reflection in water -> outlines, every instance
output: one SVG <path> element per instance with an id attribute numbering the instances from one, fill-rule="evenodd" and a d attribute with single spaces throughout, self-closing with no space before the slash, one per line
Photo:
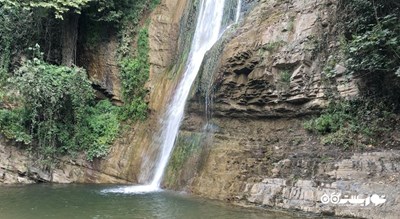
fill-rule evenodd
<path id="1" fill-rule="evenodd" d="M 239 207 L 234 207 L 218 202 L 190 197 L 185 195 L 168 192 L 163 192 L 140 194 L 104 193 L 105 186 L 93 185 L 32 185 L 28 186 L 16 186 L 0 187 L 0 219 L 38 219 L 55 218 L 59 219 L 82 218 L 116 218 L 120 219 L 149 218 L 186 218 L 190 219 L 205 218 L 240 219 L 244 218 L 265 219 L 292 219 L 297 217 L 264 211 L 244 209 Z"/>

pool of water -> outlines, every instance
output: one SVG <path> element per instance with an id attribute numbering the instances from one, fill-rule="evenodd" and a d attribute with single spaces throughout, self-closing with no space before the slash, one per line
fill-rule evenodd
<path id="1" fill-rule="evenodd" d="M 103 191 L 107 191 L 113 186 L 95 185 L 58 185 L 38 184 L 40 185 L 16 186 L 4 186 L 0 187 L 0 219 L 44 219 L 48 218 L 61 219 L 84 218 L 96 219 L 101 218 L 135 219 L 136 218 L 201 218 L 212 219 L 216 218 L 227 219 L 257 218 L 270 219 L 282 219 L 305 218 L 282 213 L 270 212 L 263 210 L 249 209 L 228 205 L 220 202 L 197 198 L 187 195 L 164 191 L 155 193 L 139 194 L 107 193 Z"/>

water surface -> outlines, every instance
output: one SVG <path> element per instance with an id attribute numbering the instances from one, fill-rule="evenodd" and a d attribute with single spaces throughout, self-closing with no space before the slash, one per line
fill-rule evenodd
<path id="1" fill-rule="evenodd" d="M 195 219 L 199 218 L 212 219 L 240 219 L 244 218 L 257 219 L 284 219 L 305 218 L 303 217 L 296 217 L 282 213 L 269 212 L 264 210 L 253 209 L 249 209 L 228 205 L 220 202 L 197 198 L 186 195 L 169 192 L 163 192 L 140 194 L 103 193 L 104 189 L 112 188 L 112 186 L 96 185 L 58 185 L 38 184 L 40 185 L 16 186 L 6 186 L 0 187 L 0 219 L 45 219 L 49 218 L 56 219 L 89 218 L 88 219 L 112 218 L 125 219 L 148 218 L 182 218 Z"/>

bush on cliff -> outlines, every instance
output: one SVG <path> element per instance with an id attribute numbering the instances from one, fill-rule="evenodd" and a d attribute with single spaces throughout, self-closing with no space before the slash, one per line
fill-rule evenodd
<path id="1" fill-rule="evenodd" d="M 107 100 L 96 103 L 94 93 L 85 71 L 76 67 L 68 67 L 51 65 L 43 61 L 40 53 L 36 53 L 35 59 L 26 61 L 16 72 L 14 77 L 9 79 L 10 87 L 18 91 L 17 100 L 13 109 L 4 109 L 0 111 L 0 129 L 6 137 L 15 139 L 26 143 L 30 143 L 33 148 L 41 157 L 43 161 L 52 161 L 56 156 L 67 153 L 73 154 L 79 151 L 85 151 L 89 160 L 105 155 L 108 151 L 110 145 L 118 134 L 119 124 L 117 117 L 118 109 Z"/>
<path id="2" fill-rule="evenodd" d="M 339 146 L 345 149 L 361 149 L 369 145 L 376 146 L 385 134 L 394 129 L 393 125 L 394 121 L 393 106 L 388 104 L 387 101 L 381 101 L 366 99 L 357 99 L 359 100 L 346 101 L 342 100 L 334 101 L 323 111 L 321 115 L 306 122 L 305 121 L 304 128 L 309 131 L 323 136 L 321 139 L 324 144 Z"/>
<path id="3" fill-rule="evenodd" d="M 120 117 L 122 120 L 133 119 L 137 119 L 144 120 L 147 115 L 147 111 L 148 107 L 144 99 L 146 95 L 147 91 L 145 88 L 145 84 L 148 79 L 149 75 L 149 69 L 150 67 L 148 55 L 149 48 L 148 39 L 148 30 L 146 26 L 139 31 L 138 35 L 136 55 L 133 57 L 127 57 L 123 58 L 120 62 L 121 85 L 122 85 L 123 96 L 125 104 L 121 109 L 120 113 Z"/>
<path id="4" fill-rule="evenodd" d="M 396 0 L 342 0 L 341 6 L 341 10 L 343 14 L 341 22 L 344 30 L 344 35 L 343 48 L 346 61 L 346 65 L 350 73 L 358 75 L 365 79 L 367 83 L 366 91 L 366 95 L 383 96 L 389 97 L 398 104 L 400 101 L 400 80 L 394 76 L 400 76 L 400 3 Z"/>

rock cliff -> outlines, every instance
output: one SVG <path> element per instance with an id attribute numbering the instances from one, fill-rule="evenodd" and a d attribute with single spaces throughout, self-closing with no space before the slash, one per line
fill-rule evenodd
<path id="1" fill-rule="evenodd" d="M 348 216 L 367 218 L 397 218 L 400 211 L 398 181 L 399 151 L 395 150 L 376 152 L 355 153 L 324 145 L 318 138 L 306 132 L 303 125 L 310 114 L 317 113 L 325 108 L 331 98 L 341 97 L 350 99 L 358 96 L 362 85 L 362 80 L 358 78 L 346 78 L 344 64 L 331 59 L 341 60 L 337 13 L 339 1 L 328 0 L 324 1 L 271 1 L 261 0 L 249 2 L 240 22 L 229 30 L 207 55 L 187 107 L 187 114 L 183 123 L 176 147 L 168 168 L 165 184 L 167 188 L 183 190 L 206 197 L 230 201 L 236 204 L 300 210 L 327 215 Z M 375 194 L 386 195 L 387 202 L 380 206 L 373 206 L 322 204 L 321 195 L 333 193 L 366 196 Z M 331 78 L 326 72 L 327 67 L 335 69 L 338 74 Z"/>
<path id="2" fill-rule="evenodd" d="M 0 184 L 27 184 L 48 182 L 59 183 L 89 183 L 98 182 L 98 183 L 106 181 L 112 183 L 128 183 L 127 180 L 122 179 L 111 176 L 96 170 L 93 164 L 88 163 L 83 157 L 78 158 L 73 160 L 67 157 L 61 158 L 56 167 L 49 171 L 44 169 L 42 164 L 37 162 L 34 158 L 35 156 L 25 149 L 26 146 L 15 145 L 14 143 L 0 140 Z"/>
<path id="3" fill-rule="evenodd" d="M 214 91 L 213 95 L 214 103 L 213 110 L 216 116 L 247 117 L 283 117 L 303 115 L 314 112 L 324 107 L 329 95 L 348 97 L 356 96 L 358 92 L 357 84 L 358 80 L 354 79 L 346 81 L 343 77 L 337 77 L 331 80 L 323 73 L 324 69 L 328 64 L 328 60 L 336 51 L 340 44 L 337 35 L 336 15 L 337 1 L 309 1 L 262 1 L 255 3 L 254 9 L 247 13 L 243 20 L 233 32 L 231 38 L 224 43 L 222 53 L 219 58 L 219 63 L 212 82 Z M 342 74 L 345 68 L 339 64 L 334 65 Z"/>
<path id="4" fill-rule="evenodd" d="M 93 83 L 95 87 L 98 91 L 98 95 L 102 95 L 111 99 L 115 103 L 121 103 L 122 101 L 121 86 L 117 57 L 118 39 L 117 41 L 116 33 L 112 33 L 111 36 L 104 36 L 108 39 L 97 44 L 92 46 L 81 47 L 81 54 L 78 61 L 78 65 L 84 67 L 87 71 L 90 79 Z"/>

